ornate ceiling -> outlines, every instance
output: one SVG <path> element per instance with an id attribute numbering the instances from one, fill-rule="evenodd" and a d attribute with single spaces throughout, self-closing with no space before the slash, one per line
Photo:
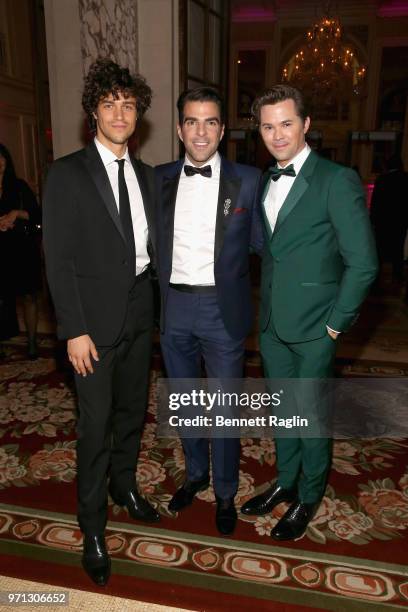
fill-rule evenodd
<path id="1" fill-rule="evenodd" d="M 323 10 L 328 3 L 323 1 L 315 0 L 264 0 L 231 0 L 232 12 L 232 21 L 237 22 L 273 22 L 279 18 L 314 17 Z M 342 17 L 360 14 L 375 14 L 381 17 L 393 17 L 408 16 L 408 0 L 359 0 L 358 4 L 355 0 L 343 0 L 339 2 L 330 2 L 333 12 L 339 13 Z"/>

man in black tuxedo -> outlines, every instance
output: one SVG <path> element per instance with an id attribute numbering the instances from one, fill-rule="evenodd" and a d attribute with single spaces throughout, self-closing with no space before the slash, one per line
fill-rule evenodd
<path id="1" fill-rule="evenodd" d="M 261 174 L 256 168 L 230 162 L 218 154 L 218 146 L 224 133 L 223 104 L 219 94 L 210 87 L 201 87 L 181 93 L 178 101 L 179 119 L 178 134 L 186 150 L 184 158 L 155 168 L 157 188 L 157 244 L 159 277 L 162 300 L 161 321 L 161 345 L 168 376 L 174 379 L 198 379 L 201 375 L 201 356 L 204 360 L 207 376 L 213 379 L 240 379 L 243 373 L 244 345 L 252 324 L 251 288 L 249 269 L 249 249 L 262 250 L 262 232 L 258 209 L 258 192 Z M 221 535 L 230 535 L 234 530 L 237 518 L 234 500 L 238 487 L 240 442 L 238 438 L 213 438 L 209 455 L 209 439 L 184 437 L 182 441 L 186 464 L 186 481 L 176 492 L 169 504 L 169 510 L 177 512 L 191 504 L 195 495 L 209 486 L 210 456 L 216 502 L 216 526 Z"/>
<path id="2" fill-rule="evenodd" d="M 94 141 L 86 148 L 57 160 L 51 167 L 45 189 L 43 225 L 47 275 L 56 310 L 59 338 L 66 339 L 69 359 L 73 365 L 79 402 L 79 417 L 77 429 L 78 501 L 78 521 L 84 536 L 83 567 L 98 585 L 106 584 L 110 574 L 110 559 L 106 551 L 104 532 L 107 519 L 107 477 L 110 473 L 109 492 L 115 502 L 126 507 L 133 518 L 153 522 L 160 518 L 155 509 L 139 495 L 136 487 L 135 472 L 147 401 L 153 322 L 152 286 L 149 276 L 150 260 L 154 243 L 153 170 L 129 154 L 127 144 L 136 127 L 136 123 L 150 105 L 151 91 L 142 76 L 134 76 L 110 60 L 100 59 L 92 65 L 85 81 L 83 107 L 96 134 Z"/>

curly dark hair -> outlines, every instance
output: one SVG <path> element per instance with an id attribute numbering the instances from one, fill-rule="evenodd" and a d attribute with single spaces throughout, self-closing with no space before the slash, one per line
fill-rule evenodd
<path id="1" fill-rule="evenodd" d="M 123 68 L 109 58 L 99 58 L 91 65 L 84 82 L 84 89 L 82 97 L 82 106 L 88 117 L 89 124 L 92 131 L 96 131 L 96 122 L 93 115 L 96 111 L 99 101 L 111 93 L 116 100 L 121 93 L 125 98 L 132 96 L 136 98 L 136 103 L 138 118 L 141 118 L 151 104 L 152 92 L 151 88 L 147 84 L 145 78 L 139 74 L 131 75 L 128 68 Z"/>

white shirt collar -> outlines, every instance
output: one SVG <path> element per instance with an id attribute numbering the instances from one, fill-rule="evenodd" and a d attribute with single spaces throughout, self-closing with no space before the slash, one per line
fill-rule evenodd
<path id="1" fill-rule="evenodd" d="M 203 166 L 211 165 L 212 173 L 213 175 L 216 173 L 220 171 L 221 157 L 217 150 L 216 152 Z M 186 152 L 184 163 L 188 165 L 196 166 L 196 164 L 190 160 Z"/>
<path id="2" fill-rule="evenodd" d="M 298 153 L 295 156 L 287 165 L 292 164 L 293 164 L 296 174 L 298 174 L 303 164 L 306 160 L 311 150 L 310 146 L 306 143 L 303 149 Z M 277 164 L 278 168 L 282 168 L 279 163 Z"/>
<path id="3" fill-rule="evenodd" d="M 113 162 L 118 158 L 113 152 L 104 145 L 95 137 L 94 141 L 101 158 L 104 165 L 107 166 Z M 127 162 L 131 163 L 129 154 L 127 146 L 125 153 L 121 159 L 125 159 Z"/>

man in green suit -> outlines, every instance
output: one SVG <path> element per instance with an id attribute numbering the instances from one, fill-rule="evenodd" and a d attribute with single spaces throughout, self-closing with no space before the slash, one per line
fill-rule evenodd
<path id="1" fill-rule="evenodd" d="M 287 85 L 277 85 L 255 101 L 253 108 L 264 143 L 277 162 L 265 175 L 262 205 L 265 241 L 262 266 L 260 328 L 261 332 L 260 344 L 266 378 L 325 379 L 331 377 L 338 335 L 347 331 L 356 318 L 360 307 L 377 273 L 377 257 L 361 183 L 354 171 L 320 157 L 310 149 L 304 139 L 310 125 L 301 92 Z M 291 502 L 290 507 L 271 532 L 273 539 L 292 540 L 302 536 L 315 513 L 324 494 L 331 458 L 331 439 L 317 436 L 296 438 L 276 437 L 277 480 L 266 492 L 249 500 L 240 510 L 247 515 L 264 515 L 281 502 Z M 313 411 L 304 396 L 302 402 L 302 412 Z"/>

